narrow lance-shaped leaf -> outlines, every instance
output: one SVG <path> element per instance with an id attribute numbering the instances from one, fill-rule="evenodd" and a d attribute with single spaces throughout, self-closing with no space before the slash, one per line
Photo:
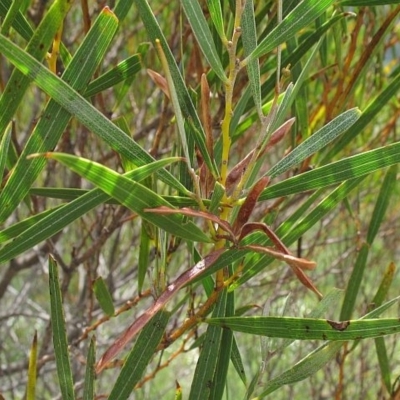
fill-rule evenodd
<path id="1" fill-rule="evenodd" d="M 239 233 L 244 224 L 247 223 L 254 208 L 258 200 L 258 198 L 262 191 L 268 184 L 270 180 L 269 177 L 264 177 L 257 181 L 250 190 L 244 202 L 240 208 L 234 224 L 233 226 L 233 230 L 235 233 Z"/>
<path id="2" fill-rule="evenodd" d="M 5 169 L 8 151 L 11 137 L 11 122 L 10 125 L 1 139 L 0 144 L 0 177 L 2 178 L 4 173 L 4 169 Z"/>
<path id="3" fill-rule="evenodd" d="M 262 399 L 269 394 L 277 390 L 283 386 L 301 381 L 313 375 L 322 368 L 337 355 L 338 352 L 343 345 L 343 342 L 333 342 L 331 343 L 326 343 L 316 349 L 316 350 L 309 354 L 297 363 L 290 369 L 281 374 L 277 377 L 270 380 L 264 387 L 264 391 L 258 396 L 252 399 L 254 400 L 258 400 Z"/>
<path id="4" fill-rule="evenodd" d="M 398 318 L 378 319 L 368 319 L 345 321 L 335 321 L 319 319 L 305 318 L 277 317 L 231 317 L 227 318 L 210 318 L 205 320 L 208 324 L 217 325 L 237 331 L 257 335 L 302 340 L 324 340 L 341 341 L 371 338 L 394 334 L 400 332 L 400 322 Z"/>
<path id="5" fill-rule="evenodd" d="M 171 101 L 174 109 L 177 126 L 183 150 L 183 155 L 184 153 L 189 168 L 192 168 L 191 162 L 191 158 L 189 152 L 184 123 L 184 120 L 181 108 L 179 102 L 174 82 L 169 68 L 168 63 L 162 48 L 159 39 L 156 44 L 157 51 L 163 67 L 167 82 L 169 95 Z"/>
<path id="6" fill-rule="evenodd" d="M 190 391 L 189 400 L 199 400 L 211 398 L 212 386 L 216 383 L 213 382 L 219 354 L 221 346 L 222 330 L 220 327 L 210 325 L 207 329 L 202 350 L 198 359 Z M 213 316 L 216 317 L 225 315 L 227 296 L 227 292 L 225 289 L 220 295 L 215 308 L 213 312 Z"/>
<path id="7" fill-rule="evenodd" d="M 32 343 L 29 357 L 28 372 L 28 376 L 26 394 L 26 400 L 36 400 L 36 392 L 37 370 L 37 332 L 35 331 L 34 337 Z"/>
<path id="8" fill-rule="evenodd" d="M 248 56 L 248 60 L 259 58 L 263 55 L 271 51 L 279 45 L 286 41 L 290 38 L 294 36 L 297 32 L 306 27 L 322 14 L 328 7 L 334 3 L 334 0 L 321 0 L 317 1 L 311 0 L 303 0 L 284 18 L 282 22 L 267 35 L 252 53 Z"/>
<path id="9" fill-rule="evenodd" d="M 161 310 L 144 326 L 133 348 L 129 354 L 110 394 L 107 400 L 123 400 L 128 399 L 131 394 L 134 387 L 139 381 L 148 365 L 161 340 L 171 314 L 163 310 Z"/>
<path id="10" fill-rule="evenodd" d="M 398 166 L 394 164 L 387 172 L 377 199 L 371 218 L 367 234 L 367 241 L 362 246 L 359 252 L 348 283 L 341 313 L 341 319 L 349 319 L 353 312 L 367 263 L 368 254 L 382 221 L 395 187 L 396 183 Z"/>
<path id="11" fill-rule="evenodd" d="M 204 55 L 213 70 L 223 83 L 228 81 L 224 71 L 220 58 L 218 54 L 210 31 L 202 10 L 197 0 L 181 0 L 182 7 L 192 28 L 193 32 Z"/>
<path id="12" fill-rule="evenodd" d="M 232 330 L 222 330 L 221 343 L 218 355 L 218 359 L 214 375 L 213 384 L 211 388 L 211 394 L 210 398 L 214 400 L 222 400 L 226 388 L 229 381 L 227 381 L 227 375 L 232 353 L 234 338 Z M 235 303 L 234 303 L 236 292 L 227 293 L 225 316 L 233 316 L 235 312 Z M 228 266 L 230 276 L 233 272 L 232 266 Z M 239 358 L 240 354 L 238 354 Z"/>
<path id="13" fill-rule="evenodd" d="M 391 369 L 388 354 L 386 347 L 384 338 L 380 337 L 375 339 L 375 346 L 380 369 L 383 383 L 384 383 L 389 394 L 392 388 L 391 379 Z M 395 270 L 395 266 L 393 262 L 389 264 L 389 265 L 385 272 L 380 285 L 374 297 L 372 302 L 375 307 L 382 304 L 384 299 L 387 295 L 390 288 L 393 282 Z"/>
<path id="14" fill-rule="evenodd" d="M 222 41 L 226 44 L 227 40 L 225 33 L 224 26 L 224 21 L 222 13 L 221 2 L 220 0 L 207 0 L 207 4 L 210 14 L 211 18 L 218 33 Z"/>
<path id="15" fill-rule="evenodd" d="M 308 58 L 307 61 L 303 67 L 301 67 L 301 72 L 297 78 L 295 84 L 290 83 L 287 88 L 281 104 L 277 112 L 276 120 L 272 128 L 275 129 L 275 126 L 279 126 L 284 119 L 287 115 L 290 108 L 298 99 L 298 98 L 303 96 L 301 92 L 305 81 L 309 78 L 310 72 L 315 64 L 315 57 L 319 54 L 319 50 L 321 45 L 324 41 L 325 37 L 323 35 L 314 48 L 311 54 Z M 302 99 L 302 101 L 306 101 L 306 99 Z"/>
<path id="16" fill-rule="evenodd" d="M 85 92 L 85 97 L 90 97 L 102 91 L 112 87 L 116 85 L 122 81 L 130 78 L 138 73 L 142 68 L 140 57 L 141 56 L 137 54 L 135 54 L 117 64 L 115 67 L 100 76 L 91 82 L 88 86 Z"/>
<path id="17" fill-rule="evenodd" d="M 60 389 L 63 399 L 74 399 L 75 397 L 74 393 L 72 373 L 70 364 L 65 322 L 65 318 L 62 303 L 61 292 L 59 282 L 57 264 L 51 255 L 49 258 L 49 282 L 50 296 L 51 318 L 51 323 L 52 329 L 54 350 L 58 377 L 60 385 Z"/>
<path id="18" fill-rule="evenodd" d="M 157 215 L 145 212 L 145 209 L 163 206 L 172 207 L 169 203 L 160 196 L 141 184 L 130 180 L 124 176 L 100 164 L 75 156 L 59 153 L 46 153 L 46 157 L 55 159 L 94 184 L 110 196 L 116 198 L 119 202 L 150 222 L 162 229 L 172 234 L 188 240 L 203 242 L 210 242 L 211 240 L 203 231 L 190 221 L 184 222 L 182 217 L 178 215 Z"/>
<path id="19" fill-rule="evenodd" d="M 239 348 L 236 340 L 234 335 L 233 338 L 231 356 L 231 360 L 234 367 L 239 376 L 243 383 L 247 386 L 247 379 L 242 359 Z"/>
<path id="20" fill-rule="evenodd" d="M 112 297 L 102 277 L 98 277 L 93 284 L 93 290 L 96 297 L 102 309 L 106 315 L 110 316 L 110 317 L 114 315 L 115 311 L 113 302 Z"/>
<path id="21" fill-rule="evenodd" d="M 326 33 L 330 27 L 339 21 L 343 20 L 344 17 L 350 15 L 350 13 L 341 13 L 335 15 L 325 23 L 308 36 L 306 40 L 303 41 L 295 51 L 284 56 L 282 60 L 282 65 L 287 66 L 296 64 Z M 234 128 L 238 125 L 240 117 L 246 112 L 251 112 L 250 117 L 254 120 L 256 120 L 256 114 L 252 108 L 253 104 L 250 98 L 250 87 L 248 87 L 239 100 L 236 106 L 235 113 L 232 120 L 232 128 Z M 262 98 L 269 95 L 273 89 L 276 83 L 276 74 L 271 74 L 269 78 L 263 83 L 261 88 Z M 232 129 L 238 134 L 234 136 L 235 140 L 239 134 L 246 130 L 244 125 L 245 121 L 240 124 L 240 129 Z M 268 112 L 267 103 L 263 108 L 264 113 Z M 264 73 L 268 71 L 267 66 L 263 72 L 263 68 L 260 73 Z"/>
<path id="22" fill-rule="evenodd" d="M 361 113 L 356 107 L 345 112 L 334 119 L 307 139 L 281 160 L 266 174 L 272 178 L 275 177 L 285 172 L 305 159 L 318 151 L 334 140 L 353 125 L 359 117 Z"/>
<path id="23" fill-rule="evenodd" d="M 245 57 L 248 56 L 257 46 L 257 41 L 253 0 L 247 0 L 244 7 L 241 21 L 242 27 L 242 38 Z M 247 66 L 247 71 L 255 105 L 260 118 L 260 120 L 263 116 L 261 102 L 261 84 L 259 62 L 258 58 L 253 58 L 248 61 Z"/>
<path id="24" fill-rule="evenodd" d="M 91 337 L 87 358 L 85 376 L 84 386 L 83 393 L 83 400 L 93 400 L 95 395 L 94 385 L 95 379 L 95 360 L 96 344 L 95 337 L 93 336 Z"/>
<path id="25" fill-rule="evenodd" d="M 6 15 L 6 16 L 2 22 L 1 30 L 1 34 L 8 35 L 9 30 L 16 16 L 20 11 L 20 9 L 22 5 L 22 0 L 14 0 L 10 6 Z"/>

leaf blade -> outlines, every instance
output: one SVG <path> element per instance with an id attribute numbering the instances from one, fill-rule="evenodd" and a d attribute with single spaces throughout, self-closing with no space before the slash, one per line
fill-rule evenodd
<path id="1" fill-rule="evenodd" d="M 107 400 L 122 400 L 127 399 L 132 392 L 132 390 L 143 374 L 144 371 L 150 361 L 160 342 L 171 314 L 163 310 L 161 310 L 147 323 L 141 332 L 133 348 L 125 361 L 124 365 L 110 394 Z"/>
<path id="2" fill-rule="evenodd" d="M 194 34 L 203 53 L 209 64 L 213 70 L 221 80 L 223 82 L 227 82 L 227 78 L 223 68 L 214 43 L 211 32 L 209 29 L 208 24 L 205 18 L 202 10 L 197 0 L 181 0 L 182 7 L 191 26 Z"/>
<path id="3" fill-rule="evenodd" d="M 207 243 L 211 241 L 197 226 L 190 221 L 185 222 L 182 216 L 176 214 L 168 215 L 160 215 L 145 212 L 145 209 L 154 208 L 162 206 L 172 207 L 167 201 L 146 187 L 137 182 L 132 181 L 125 177 L 102 165 L 82 158 L 61 153 L 48 153 L 45 157 L 55 159 L 94 184 L 110 196 L 114 197 L 122 204 L 153 224 L 166 231 L 185 239 Z"/>
<path id="4" fill-rule="evenodd" d="M 56 363 L 58 379 L 59 379 L 61 393 L 64 399 L 75 399 L 73 384 L 72 372 L 69 359 L 68 343 L 67 341 L 65 319 L 62 303 L 61 290 L 60 291 L 57 265 L 53 257 L 49 256 L 49 285 L 50 295 L 51 317 L 53 341 Z"/>

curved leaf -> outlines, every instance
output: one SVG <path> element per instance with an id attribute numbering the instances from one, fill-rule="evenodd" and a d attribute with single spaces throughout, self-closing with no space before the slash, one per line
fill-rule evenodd
<path id="1" fill-rule="evenodd" d="M 209 29 L 208 24 L 205 18 L 202 10 L 197 0 L 181 0 L 182 7 L 192 28 L 193 32 L 204 55 L 213 70 L 223 82 L 227 82 L 227 78 L 223 69 L 220 57 L 217 52 L 211 32 Z"/>
<path id="2" fill-rule="evenodd" d="M 148 365 L 161 340 L 168 322 L 170 315 L 167 311 L 161 310 L 148 322 L 141 332 L 133 348 L 129 354 L 108 398 L 108 400 L 123 400 L 128 399 L 131 394 L 134 387 L 139 381 Z"/>
<path id="3" fill-rule="evenodd" d="M 46 157 L 54 159 L 62 163 L 72 170 L 91 182 L 103 191 L 116 199 L 122 204 L 153 224 L 170 233 L 188 240 L 203 242 L 211 242 L 211 239 L 200 230 L 196 225 L 189 221 L 184 221 L 183 217 L 175 214 L 171 215 L 159 215 L 145 212 L 145 208 L 154 208 L 162 206 L 172 207 L 169 203 L 160 196 L 141 184 L 133 181 L 102 165 L 79 157 L 60 153 L 46 153 Z"/>

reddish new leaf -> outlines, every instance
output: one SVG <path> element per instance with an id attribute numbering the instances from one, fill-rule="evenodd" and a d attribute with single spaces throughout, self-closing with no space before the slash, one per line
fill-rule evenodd
<path id="1" fill-rule="evenodd" d="M 157 86 L 163 91 L 166 96 L 170 99 L 170 95 L 167 81 L 165 78 L 158 73 L 150 69 L 147 69 L 147 72 L 150 77 Z"/>
<path id="2" fill-rule="evenodd" d="M 263 223 L 259 223 L 255 222 L 253 223 L 248 223 L 243 226 L 240 232 L 240 234 L 238 239 L 239 243 L 245 236 L 255 231 L 260 231 L 264 232 L 273 243 L 278 250 L 282 253 L 286 254 L 290 254 L 289 250 L 270 227 Z"/>
<path id="3" fill-rule="evenodd" d="M 252 150 L 248 155 L 235 166 L 232 169 L 229 173 L 227 177 L 225 185 L 227 193 L 231 192 L 236 184 L 240 181 L 248 166 L 253 157 L 255 151 L 259 151 L 261 149 L 257 148 Z M 257 159 L 258 159 L 281 140 L 290 129 L 294 122 L 296 118 L 291 118 L 279 127 L 271 136 L 265 148 L 258 154 Z"/>
<path id="4" fill-rule="evenodd" d="M 180 214 L 192 217 L 200 217 L 211 221 L 219 225 L 219 227 L 230 235 L 230 240 L 235 242 L 235 236 L 231 227 L 228 222 L 221 219 L 217 216 L 211 213 L 195 210 L 188 208 L 184 207 L 179 209 L 172 209 L 166 206 L 162 206 L 154 208 L 144 209 L 145 212 L 149 212 L 154 213 L 165 215 L 170 214 Z"/>
<path id="5" fill-rule="evenodd" d="M 193 267 L 183 273 L 176 279 L 174 283 L 170 284 L 153 305 L 146 310 L 140 317 L 136 319 L 128 329 L 109 347 L 100 359 L 96 367 L 96 371 L 97 373 L 101 372 L 112 359 L 122 351 L 122 350 L 149 321 L 158 311 L 162 309 L 171 298 L 184 286 L 191 282 L 210 267 L 220 256 L 226 249 L 220 249 L 211 253 L 205 257 Z"/>
<path id="6" fill-rule="evenodd" d="M 302 269 L 314 269 L 316 265 L 314 262 L 300 258 L 295 257 L 289 254 L 283 254 L 275 250 L 268 247 L 262 246 L 252 245 L 248 245 L 243 247 L 250 249 L 257 252 L 266 254 L 283 261 L 287 263 L 291 268 L 301 283 L 306 287 L 312 291 L 321 299 L 323 296 L 309 278 L 305 274 Z"/>
<path id="7" fill-rule="evenodd" d="M 246 224 L 257 202 L 260 195 L 264 189 L 268 184 L 270 180 L 270 177 L 265 176 L 258 181 L 251 189 L 247 196 L 238 213 L 237 217 L 233 226 L 233 230 L 236 234 L 240 232 L 241 228 Z"/>

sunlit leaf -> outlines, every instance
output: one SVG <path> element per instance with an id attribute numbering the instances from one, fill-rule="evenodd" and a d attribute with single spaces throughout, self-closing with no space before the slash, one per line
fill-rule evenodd
<path id="1" fill-rule="evenodd" d="M 58 275 L 58 268 L 56 262 L 51 255 L 49 258 L 49 284 L 50 294 L 51 316 L 52 331 L 54 351 L 60 388 L 63 398 L 68 399 L 75 399 L 73 384 L 72 372 L 69 359 L 69 353 L 66 332 L 66 326 L 64 313 L 62 303 L 62 298 Z"/>
<path id="2" fill-rule="evenodd" d="M 121 400 L 128 399 L 131 394 L 134 387 L 141 378 L 163 335 L 171 313 L 162 310 L 157 313 L 143 328 L 133 348 L 129 354 L 108 398 L 110 400 Z"/>

